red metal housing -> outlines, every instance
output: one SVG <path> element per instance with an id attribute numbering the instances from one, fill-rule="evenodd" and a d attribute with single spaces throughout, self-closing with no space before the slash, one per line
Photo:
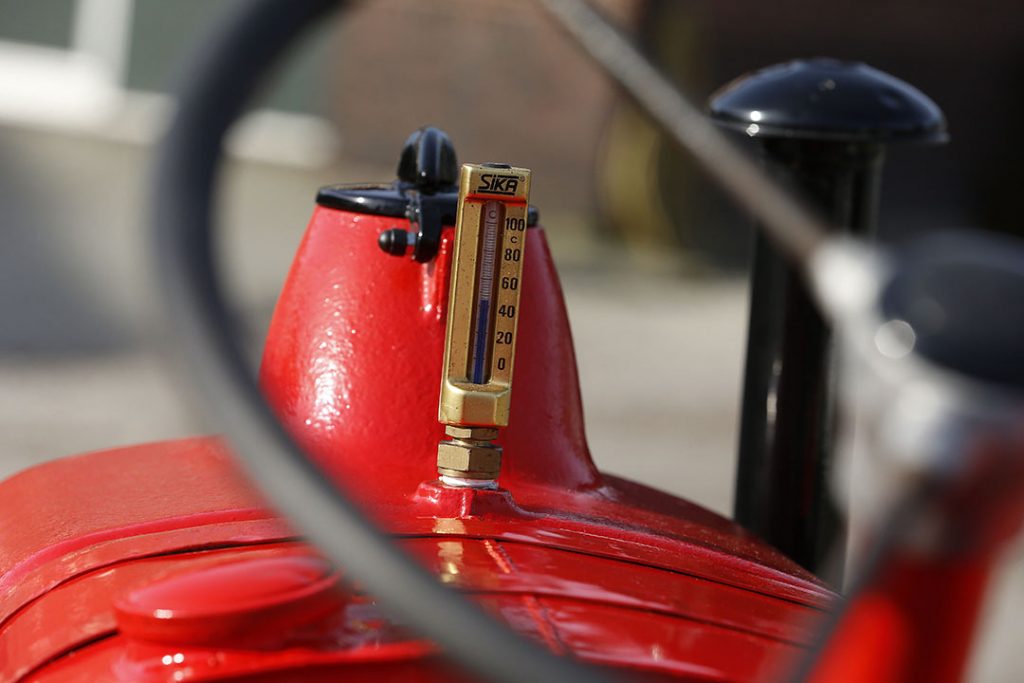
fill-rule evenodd
<path id="1" fill-rule="evenodd" d="M 436 419 L 452 229 L 446 228 L 438 258 L 427 265 L 386 255 L 377 248 L 377 236 L 397 220 L 318 207 L 288 278 L 268 335 L 261 377 L 267 396 L 285 423 L 332 480 L 362 504 L 366 512 L 444 582 L 471 595 L 515 629 L 556 651 L 658 680 L 769 681 L 809 642 L 813 622 L 833 596 L 814 578 L 733 523 L 707 510 L 644 486 L 597 472 L 586 447 L 572 342 L 557 277 L 541 229 L 528 230 L 511 424 L 501 435 L 505 458 L 497 491 L 448 488 L 437 483 L 434 458 L 442 429 Z M 40 465 L 0 485 L 0 681 L 277 681 L 360 680 L 452 680 L 453 673 L 433 648 L 381 615 L 371 599 L 336 575 L 259 499 L 216 438 L 197 438 L 97 453 Z"/>

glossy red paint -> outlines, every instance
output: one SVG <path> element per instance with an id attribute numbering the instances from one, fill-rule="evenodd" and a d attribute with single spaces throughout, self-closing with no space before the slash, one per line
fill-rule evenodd
<path id="1" fill-rule="evenodd" d="M 667 515 L 659 530 L 615 519 L 554 512 L 561 499 L 554 497 L 543 514 L 520 507 L 508 492 L 473 492 L 427 485 L 402 508 L 386 506 L 377 511 L 415 556 L 451 586 L 497 602 L 509 623 L 560 650 L 607 664 L 665 673 L 685 669 L 676 645 L 661 641 L 621 643 L 620 624 L 634 620 L 673 625 L 664 633 L 702 639 L 702 658 L 718 657 L 713 680 L 753 680 L 762 665 L 736 656 L 736 643 L 751 643 L 749 651 L 792 657 L 810 636 L 810 622 L 827 602 L 829 593 L 813 582 L 684 538 L 695 530 L 692 520 L 671 531 Z M 380 656 L 381 641 L 372 641 L 378 675 L 391 668 L 396 658 L 433 656 L 429 647 L 404 635 L 379 614 L 361 622 L 359 649 L 351 638 L 338 640 L 329 622 L 326 631 L 340 646 L 318 660 L 286 639 L 275 646 L 242 647 L 236 638 L 222 648 L 199 647 L 188 634 L 175 646 L 118 619 L 115 604 L 171 578 L 179 585 L 209 586 L 206 568 L 245 561 L 265 558 L 309 556 L 309 549 L 289 541 L 287 526 L 255 517 L 248 503 L 259 504 L 258 496 L 239 486 L 238 475 L 217 478 L 202 490 L 213 499 L 239 506 L 218 513 L 185 492 L 196 484 L 189 472 L 229 472 L 230 458 L 215 439 L 194 439 L 94 454 L 86 458 L 50 463 L 2 484 L 0 493 L 44 496 L 50 479 L 72 481 L 88 463 L 83 482 L 99 475 L 107 484 L 62 505 L 54 501 L 54 513 L 63 512 L 82 540 L 75 545 L 59 540 L 48 553 L 43 538 L 21 548 L 4 543 L 2 554 L 36 591 L 6 593 L 0 639 L 7 652 L 1 680 L 47 680 L 51 667 L 102 661 L 86 681 L 167 680 L 179 670 L 151 663 L 181 653 L 233 662 L 208 670 L 191 669 L 186 680 L 215 680 L 232 672 L 304 671 L 307 667 L 369 667 L 366 638 L 388 638 L 388 657 Z M 149 532 L 128 515 L 120 528 L 102 505 L 111 492 L 134 485 L 135 467 L 143 467 L 153 476 L 140 486 L 159 486 L 172 495 Z M 545 617 L 549 600 L 571 602 L 571 620 Z M 32 521 L 31 510 L 4 520 L 4 531 Z M 347 620 L 366 607 L 365 600 L 340 603 Z M 140 667 L 165 673 L 166 678 L 133 678 Z M 588 620 L 581 615 L 602 604 L 609 609 Z M 603 637 L 615 644 L 614 655 L 597 646 Z M 197 589 L 195 600 L 202 606 L 210 590 Z M 112 658 L 92 660 L 94 647 Z M 210 521 L 222 517 L 242 517 L 237 522 Z M 239 622 L 252 616 L 243 609 L 236 614 Z M 581 494 L 604 500 L 598 492 Z"/>
<path id="2" fill-rule="evenodd" d="M 556 652 L 623 669 L 651 680 L 763 681 L 801 651 L 832 594 L 812 577 L 726 519 L 671 496 L 597 471 L 587 453 L 570 333 L 554 268 L 540 229 L 528 231 L 512 421 L 501 438 L 506 454 L 498 491 L 455 489 L 437 483 L 434 459 L 442 427 L 435 421 L 452 230 L 446 229 L 439 258 L 428 265 L 385 255 L 376 246 L 377 235 L 396 221 L 317 208 L 269 330 L 262 377 L 268 396 L 290 429 L 334 481 L 355 496 L 373 518 L 444 582 L 471 595 L 508 624 Z M 334 580 L 250 489 L 217 439 L 193 439 L 105 452 L 40 466 L 0 485 L 0 495 L 15 514 L 0 519 L 0 641 L 6 645 L 3 681 L 337 680 L 452 680 L 453 673 L 433 649 L 388 620 L 365 595 L 331 589 Z M 42 630 L 65 613 L 72 616 L 50 636 Z M 46 513 L 37 515 L 32 501 L 47 501 Z"/>
<path id="3" fill-rule="evenodd" d="M 912 635 L 909 619 L 900 606 L 885 595 L 871 593 L 860 598 L 852 605 L 834 637 L 825 651 L 808 683 L 898 683 L 909 680 L 907 676 Z"/>
<path id="4" fill-rule="evenodd" d="M 427 265 L 385 254 L 377 246 L 377 235 L 395 226 L 396 220 L 317 207 L 283 290 L 269 330 L 261 372 L 263 390 L 288 427 L 325 469 L 354 495 L 373 505 L 409 497 L 423 481 L 436 479 L 435 448 L 444 431 L 437 419 L 453 231 L 445 228 L 438 257 Z M 599 487 L 601 480 L 586 447 L 574 352 L 560 286 L 541 229 L 529 229 L 527 235 L 510 424 L 499 438 L 506 451 L 501 483 L 507 488 L 526 481 L 575 490 Z"/>
<path id="5" fill-rule="evenodd" d="M 439 257 L 427 265 L 385 254 L 377 247 L 377 235 L 394 226 L 396 220 L 317 207 L 284 287 L 268 333 L 260 378 L 266 395 L 287 426 L 338 485 L 366 504 L 367 511 L 378 516 L 389 506 L 406 506 L 424 483 L 436 480 L 436 444 L 444 435 L 437 418 L 453 228 L 444 229 Z M 522 506 L 542 512 L 549 506 L 560 511 L 611 518 L 627 525 L 661 528 L 808 579 L 808 575 L 731 522 L 691 504 L 644 487 L 601 475 L 593 464 L 586 443 L 572 338 L 559 281 L 541 228 L 527 230 L 511 420 L 498 439 L 505 449 L 500 482 Z"/>
<path id="6" fill-rule="evenodd" d="M 121 597 L 115 605 L 119 630 L 129 639 L 175 646 L 219 646 L 226 643 L 257 648 L 265 644 L 275 649 L 281 641 L 281 633 L 293 633 L 320 621 L 327 615 L 340 609 L 343 601 L 339 588 L 340 577 L 324 559 L 311 556 L 288 556 L 244 560 L 168 578 L 137 589 Z"/>
<path id="7" fill-rule="evenodd" d="M 184 572 L 200 572 L 208 567 L 235 563 L 242 559 L 290 557 L 300 553 L 308 555 L 308 549 L 297 543 L 189 552 L 180 552 L 134 561 L 127 560 L 80 574 L 24 605 L 4 621 L 0 631 L 5 656 L 0 659 L 0 680 L 13 681 L 54 658 L 115 634 L 118 630 L 118 620 L 114 611 L 115 602 L 129 595 L 133 590 L 153 584 Z"/>
<path id="8" fill-rule="evenodd" d="M 836 637 L 827 646 L 814 682 L 874 680 L 925 680 L 938 683 L 955 683 L 964 677 L 986 587 L 1003 551 L 1019 535 L 1024 516 L 1024 423 L 1019 421 L 1016 429 L 975 439 L 960 457 L 966 469 L 931 496 L 927 524 L 943 533 L 930 532 L 930 545 L 909 544 L 890 553 L 871 586 L 855 600 Z M 865 658 L 875 662 L 871 668 L 862 663 Z M 859 671 L 865 674 L 858 679 L 853 675 Z"/>
<path id="9" fill-rule="evenodd" d="M 828 644 L 811 680 L 816 683 L 875 681 L 927 681 L 937 683 L 955 683 L 963 680 L 986 586 L 997 558 L 990 554 L 919 552 L 904 548 L 892 557 L 871 587 L 856 598 L 849 608 L 835 636 Z"/>

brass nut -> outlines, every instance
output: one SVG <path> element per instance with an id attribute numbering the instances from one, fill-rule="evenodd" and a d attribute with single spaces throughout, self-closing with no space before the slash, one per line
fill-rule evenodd
<path id="1" fill-rule="evenodd" d="M 438 445 L 437 467 L 442 474 L 459 477 L 477 479 L 495 479 L 500 472 L 501 460 L 501 448 L 494 446 L 478 446 L 449 441 L 442 441 Z"/>
<path id="2" fill-rule="evenodd" d="M 448 436 L 459 439 L 466 439 L 486 441 L 492 441 L 498 437 L 498 428 L 459 426 L 446 425 L 445 431 Z"/>

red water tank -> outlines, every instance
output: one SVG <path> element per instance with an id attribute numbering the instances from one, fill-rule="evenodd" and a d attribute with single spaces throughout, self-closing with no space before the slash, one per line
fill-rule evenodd
<path id="1" fill-rule="evenodd" d="M 418 190 L 400 182 L 390 186 L 325 187 L 279 301 L 268 335 L 260 380 L 283 422 L 325 472 L 441 581 L 468 593 L 511 626 L 554 651 L 658 680 L 767 681 L 809 642 L 814 623 L 833 596 L 814 578 L 733 523 L 705 509 L 641 485 L 598 472 L 587 451 L 571 336 L 557 277 L 541 227 L 528 228 L 511 421 L 499 440 L 505 452 L 498 490 L 452 488 L 436 481 L 436 444 L 444 432 L 436 420 L 452 237 L 451 216 L 441 211 L 436 255 L 423 261 L 393 257 L 377 247 L 381 232 L 410 225 L 405 215 Z M 196 438 L 90 454 L 37 466 L 0 485 L 0 681 L 233 681 L 452 680 L 453 673 L 433 648 L 379 612 L 373 600 L 325 565 L 259 498 L 218 439 Z"/>

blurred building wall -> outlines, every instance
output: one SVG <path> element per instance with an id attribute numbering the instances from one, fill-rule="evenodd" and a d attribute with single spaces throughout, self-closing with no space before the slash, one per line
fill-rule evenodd
<path id="1" fill-rule="evenodd" d="M 549 21 L 536 3 L 495 0 L 451 0 L 447 2 L 417 2 L 413 0 L 381 0 L 361 5 L 339 26 L 329 80 L 333 89 L 331 110 L 344 136 L 345 155 L 355 159 L 390 163 L 395 141 L 422 124 L 437 125 L 451 134 L 463 160 L 501 160 L 532 167 L 536 179 L 534 200 L 543 208 L 551 204 L 581 208 L 591 206 L 595 155 L 615 95 L 612 86 Z M 602 4 L 619 22 L 631 23 L 637 3 L 630 0 L 608 0 Z"/>

